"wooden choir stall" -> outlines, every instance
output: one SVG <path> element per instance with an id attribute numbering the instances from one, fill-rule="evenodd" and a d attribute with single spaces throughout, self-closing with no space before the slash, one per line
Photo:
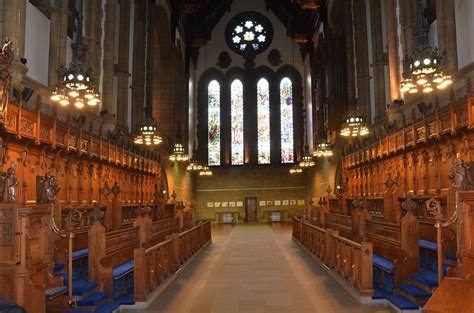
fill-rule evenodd
<path id="1" fill-rule="evenodd" d="M 184 209 L 184 203 L 174 200 L 167 204 L 161 192 L 159 155 L 150 151 L 136 149 L 125 139 L 104 138 L 100 129 L 77 127 L 70 113 L 64 120 L 54 109 L 51 117 L 42 113 L 40 97 L 34 109 L 26 108 L 21 98 L 9 101 L 8 88 L 4 88 L 1 101 L 0 125 L 0 281 L 9 283 L 0 283 L 0 295 L 17 303 L 30 312 L 64 312 L 69 309 L 92 311 L 100 306 L 104 312 L 111 312 L 122 304 L 132 304 L 136 301 L 145 301 L 152 290 L 183 265 L 185 261 L 208 244 L 211 240 L 210 221 L 196 222 L 186 214 L 177 214 Z"/>
<path id="2" fill-rule="evenodd" d="M 346 147 L 342 164 L 342 181 L 337 195 L 333 195 L 329 186 L 327 194 L 321 197 L 317 205 L 308 207 L 307 219 L 293 218 L 293 238 L 310 254 L 344 279 L 349 287 L 354 289 L 359 296 L 370 296 L 374 299 L 385 299 L 399 309 L 416 310 L 422 308 L 427 312 L 474 312 L 474 269 L 472 244 L 474 240 L 473 206 L 474 196 L 474 95 L 469 81 L 466 96 L 458 99 L 451 95 L 450 102 L 446 107 L 424 111 L 421 119 L 413 118 L 411 123 L 383 135 L 378 134 L 363 142 L 356 142 Z M 471 296 L 464 294 L 468 289 Z"/>

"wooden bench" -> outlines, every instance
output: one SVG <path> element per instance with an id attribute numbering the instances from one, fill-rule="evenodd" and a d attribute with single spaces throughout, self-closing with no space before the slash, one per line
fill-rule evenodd
<path id="1" fill-rule="evenodd" d="M 373 243 L 374 259 L 373 263 L 380 271 L 381 284 L 383 284 L 383 271 L 393 276 L 393 287 L 396 288 L 399 284 L 408 279 L 408 275 L 418 273 L 419 261 L 418 222 L 411 211 L 408 211 L 402 219 L 400 224 L 393 223 L 378 219 L 366 220 L 366 229 L 365 240 Z"/>
<path id="2" fill-rule="evenodd" d="M 90 252 L 89 259 L 90 269 L 89 274 L 90 280 L 97 280 L 101 290 L 109 291 L 110 295 L 114 296 L 114 281 L 121 280 L 122 282 L 120 293 L 125 293 L 125 279 L 134 269 L 133 261 L 134 249 L 140 247 L 139 229 L 136 227 L 131 227 L 112 231 L 106 233 L 97 228 L 94 228 L 95 224 L 91 230 L 92 234 L 89 238 L 89 246 Z M 106 239 L 103 242 L 96 240 L 101 237 Z"/>

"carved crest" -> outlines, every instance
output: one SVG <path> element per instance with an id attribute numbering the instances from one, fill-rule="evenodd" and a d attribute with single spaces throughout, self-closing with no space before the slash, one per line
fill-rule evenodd
<path id="1" fill-rule="evenodd" d="M 104 212 L 100 210 L 99 206 L 97 202 L 96 203 L 95 201 L 93 210 L 89 215 L 93 222 L 101 220 L 104 216 Z"/>
<path id="2" fill-rule="evenodd" d="M 60 189 L 59 183 L 51 172 L 49 172 L 44 176 L 37 176 L 37 203 L 50 203 L 54 202 L 58 193 Z"/>
<path id="3" fill-rule="evenodd" d="M 417 208 L 417 203 L 412 200 L 411 197 L 408 197 L 402 204 L 401 206 L 404 211 L 411 212 L 415 211 Z"/>

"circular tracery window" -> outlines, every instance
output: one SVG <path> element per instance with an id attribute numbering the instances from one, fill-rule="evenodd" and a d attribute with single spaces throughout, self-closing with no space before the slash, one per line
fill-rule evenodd
<path id="1" fill-rule="evenodd" d="M 256 12 L 243 12 L 233 17 L 227 25 L 225 34 L 227 43 L 232 50 L 237 53 L 242 55 L 247 53 L 258 54 L 264 51 L 271 43 L 273 36 L 273 29 L 269 20 L 264 16 Z"/>

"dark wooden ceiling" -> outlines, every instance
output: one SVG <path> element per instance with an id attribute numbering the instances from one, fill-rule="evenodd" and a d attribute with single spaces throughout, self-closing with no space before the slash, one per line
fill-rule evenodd
<path id="1" fill-rule="evenodd" d="M 197 49 L 211 39 L 211 35 L 212 31 L 225 13 L 231 9 L 231 6 L 238 6 L 239 0 L 172 0 L 172 28 L 182 27 L 188 47 Z M 254 0 L 257 1 L 264 1 L 268 10 L 271 10 L 284 25 L 287 29 L 287 35 L 300 44 L 305 44 L 312 39 L 313 33 L 318 22 L 320 15 L 321 8 L 324 7 L 325 0 Z"/>

